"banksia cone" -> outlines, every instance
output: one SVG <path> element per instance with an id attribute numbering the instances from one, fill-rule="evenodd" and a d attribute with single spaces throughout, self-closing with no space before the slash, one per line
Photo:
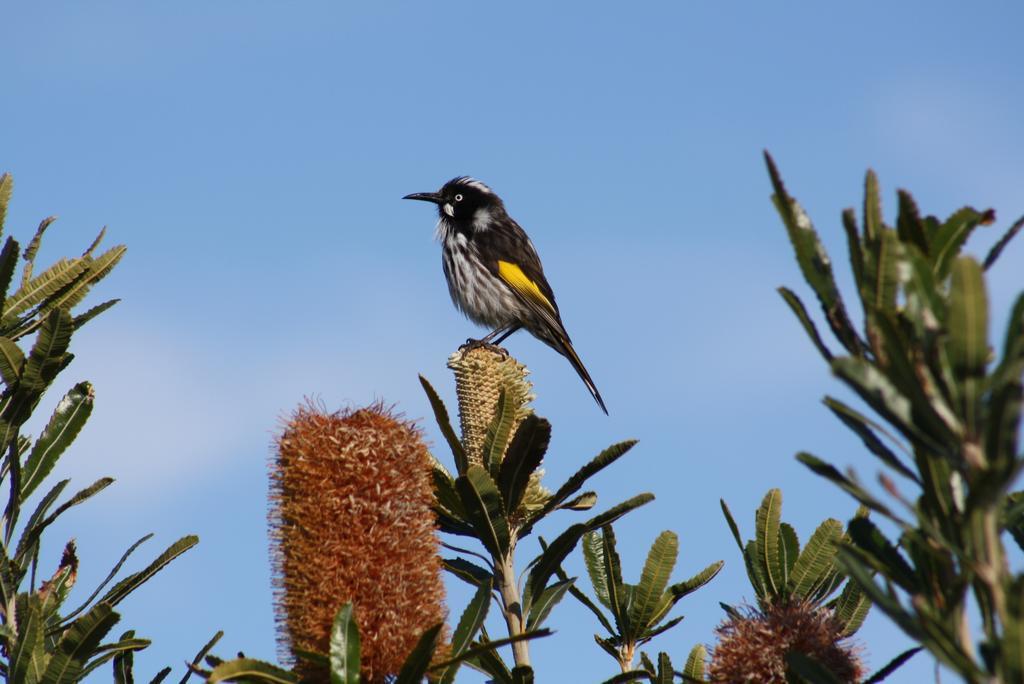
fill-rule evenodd
<path id="1" fill-rule="evenodd" d="M 342 603 L 353 602 L 361 639 L 363 682 L 376 684 L 397 673 L 423 631 L 445 619 L 444 594 L 432 506 L 431 461 L 417 427 L 394 416 L 380 406 L 329 414 L 309 404 L 298 409 L 278 439 L 276 455 L 271 464 L 270 523 L 279 645 L 282 659 L 295 665 L 302 675 L 312 681 L 328 681 L 327 671 L 293 655 L 299 650 L 327 653 L 331 624 Z"/>
<path id="2" fill-rule="evenodd" d="M 511 356 L 487 347 L 477 347 L 453 353 L 449 358 L 448 365 L 455 375 L 462 439 L 469 463 L 481 466 L 481 455 L 486 435 L 494 417 L 501 390 L 505 389 L 506 401 L 511 401 L 517 408 L 515 423 L 516 427 L 533 410 L 526 405 L 533 400 L 532 385 L 526 378 L 528 370 Z M 515 428 L 509 434 L 514 434 Z"/>
<path id="3" fill-rule="evenodd" d="M 449 358 L 448 365 L 455 375 L 462 441 L 469 464 L 481 465 L 483 446 L 489 429 L 495 417 L 501 390 L 505 391 L 506 400 L 516 407 L 514 424 L 502 449 L 502 458 L 519 424 L 534 410 L 528 405 L 536 396 L 532 393 L 532 384 L 527 378 L 529 372 L 525 366 L 506 353 L 487 347 L 477 347 L 453 353 Z M 541 485 L 543 470 L 538 468 L 532 475 L 519 510 L 527 513 L 543 507 L 551 493 Z"/>
<path id="4" fill-rule="evenodd" d="M 730 617 L 716 629 L 719 641 L 714 648 L 708 672 L 712 682 L 747 682 L 753 684 L 787 684 L 786 654 L 793 652 L 799 652 L 814 659 L 827 668 L 842 682 L 858 682 L 863 675 L 863 667 L 856 647 L 844 641 L 843 628 L 827 608 L 816 607 L 810 602 L 796 601 L 771 605 L 764 611 L 751 610 L 745 614 Z"/>

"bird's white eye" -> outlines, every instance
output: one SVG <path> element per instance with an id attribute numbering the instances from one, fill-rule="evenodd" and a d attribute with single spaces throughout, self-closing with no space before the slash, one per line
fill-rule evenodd
<path id="1" fill-rule="evenodd" d="M 463 200 L 463 195 L 459 194 L 456 194 L 454 200 L 455 198 L 455 201 L 459 202 Z"/>

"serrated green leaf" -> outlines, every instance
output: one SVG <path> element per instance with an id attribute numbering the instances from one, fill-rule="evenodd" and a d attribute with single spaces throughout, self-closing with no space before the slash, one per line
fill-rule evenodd
<path id="1" fill-rule="evenodd" d="M 458 656 L 466 650 L 484 623 L 490 606 L 491 586 L 482 584 L 463 612 L 452 636 L 450 650 L 451 656 Z M 459 662 L 455 662 L 440 671 L 438 677 L 440 684 L 450 684 L 454 681 L 459 668 Z"/>
<path id="2" fill-rule="evenodd" d="M 894 452 L 890 449 L 875 435 L 874 430 L 885 431 L 882 427 L 843 402 L 831 397 L 826 397 L 823 402 L 845 425 L 859 437 L 867 448 L 884 463 L 892 468 L 905 477 L 919 484 L 920 480 L 917 475 L 904 464 Z"/>
<path id="3" fill-rule="evenodd" d="M 487 550 L 496 558 L 502 557 L 508 552 L 510 541 L 510 534 L 503 501 L 495 483 L 488 472 L 480 466 L 470 465 L 465 474 L 456 479 L 456 489 L 459 494 L 468 519 L 476 530 L 478 538 Z"/>
<path id="4" fill-rule="evenodd" d="M 83 382 L 73 387 L 58 404 L 49 422 L 36 441 L 22 470 L 22 499 L 28 498 L 50 473 L 59 458 L 76 437 L 90 416 L 93 405 L 93 392 L 91 383 Z"/>
<path id="5" fill-rule="evenodd" d="M 4 228 L 7 210 L 13 188 L 13 179 L 10 173 L 5 172 L 0 177 L 0 232 Z"/>
<path id="6" fill-rule="evenodd" d="M 769 591 L 774 596 L 779 596 L 786 585 L 782 581 L 783 574 L 781 553 L 779 546 L 779 532 L 782 498 L 782 492 L 778 489 L 771 489 L 765 496 L 756 513 L 756 523 L 755 546 L 757 553 L 757 558 Z"/>
<path id="7" fill-rule="evenodd" d="M 781 521 L 779 531 L 779 547 L 782 560 L 781 564 L 783 572 L 782 580 L 784 584 L 788 585 L 790 573 L 800 552 L 799 538 L 792 526 Z"/>
<path id="8" fill-rule="evenodd" d="M 115 305 L 121 301 L 118 297 L 104 302 L 89 309 L 83 313 L 73 318 L 73 326 L 76 331 L 86 323 Z"/>
<path id="9" fill-rule="evenodd" d="M 859 355 L 862 345 L 852 324 L 835 281 L 830 260 L 809 217 L 797 201 L 786 191 L 775 163 L 769 154 L 764 153 L 774 191 L 772 199 L 785 226 L 804 279 L 811 286 L 818 298 L 829 325 L 836 337 L 849 352 Z"/>
<path id="10" fill-rule="evenodd" d="M 532 475 L 539 466 L 548 448 L 551 434 L 551 426 L 548 421 L 530 413 L 518 426 L 498 469 L 497 483 L 509 515 L 516 511 L 523 499 Z"/>
<path id="11" fill-rule="evenodd" d="M 634 599 L 629 608 L 630 622 L 639 629 L 651 627 L 650 621 L 656 611 L 667 586 L 678 556 L 678 536 L 670 531 L 663 531 L 656 539 L 650 549 L 638 583 L 635 590 Z"/>
<path id="12" fill-rule="evenodd" d="M 18 542 L 14 559 L 20 564 L 32 555 L 29 551 L 34 547 L 42 532 L 62 514 L 71 508 L 82 503 L 112 484 L 114 480 L 110 478 L 102 478 L 89 486 L 78 492 L 58 507 L 47 517 L 37 522 L 30 521 Z"/>
<path id="13" fill-rule="evenodd" d="M 704 666 L 707 659 L 707 653 L 705 647 L 701 644 L 697 644 L 691 650 L 689 654 L 685 665 L 683 671 L 684 678 L 700 681 L 705 681 L 705 673 Z"/>
<path id="14" fill-rule="evenodd" d="M 430 666 L 430 660 L 434 655 L 444 623 L 438 623 L 424 632 L 409 655 L 403 663 L 393 684 L 420 684 L 427 675 L 427 670 Z"/>
<path id="15" fill-rule="evenodd" d="M 684 581 L 668 587 L 668 592 L 673 596 L 673 603 L 692 593 L 712 580 L 720 571 L 724 565 L 724 562 L 720 560 L 713 563 L 706 567 L 695 575 Z"/>
<path id="16" fill-rule="evenodd" d="M 263 683 L 274 684 L 297 684 L 298 676 L 293 673 L 267 662 L 250 658 L 237 658 L 233 660 L 223 662 L 216 666 L 206 680 L 206 684 L 216 684 L 229 681 L 242 682 L 249 684 Z"/>
<path id="17" fill-rule="evenodd" d="M 930 243 L 925 231 L 924 225 L 917 206 L 911 195 L 904 190 L 898 190 L 898 197 L 899 212 L 897 219 L 897 234 L 902 242 L 912 244 L 924 254 L 928 255 L 930 251 Z"/>
<path id="18" fill-rule="evenodd" d="M 825 583 L 834 566 L 836 550 L 836 544 L 843 535 L 843 526 L 838 520 L 828 519 L 819 525 L 807 542 L 797 559 L 789 579 L 788 592 L 794 596 L 808 600 L 817 588 Z"/>
<path id="19" fill-rule="evenodd" d="M 487 570 L 467 560 L 460 558 L 447 558 L 442 560 L 444 568 L 452 574 L 470 584 L 477 587 L 485 584 L 489 589 L 493 583 L 493 575 Z"/>
<path id="20" fill-rule="evenodd" d="M 36 232 L 26 248 L 23 258 L 25 262 L 22 278 L 22 288 L 31 280 L 34 263 L 38 250 L 41 244 L 42 237 L 48 227 L 56 220 L 57 216 L 51 216 L 42 220 L 37 229 Z"/>
<path id="21" fill-rule="evenodd" d="M 848 581 L 836 601 L 834 613 L 836 619 L 842 627 L 842 636 L 851 636 L 860 628 L 870 609 L 871 603 L 867 596 L 856 582 Z"/>
<path id="22" fill-rule="evenodd" d="M 598 501 L 598 497 L 596 493 L 592 491 L 587 491 L 559 506 L 558 510 L 588 511 L 595 506 Z"/>
<path id="23" fill-rule="evenodd" d="M 7 295 L 18 260 L 19 245 L 13 238 L 8 237 L 2 250 L 0 250 L 0 320 L 2 320 L 2 313 L 5 309 L 6 305 Z M 0 225 L 0 230 L 2 230 L 2 225 Z"/>
<path id="24" fill-rule="evenodd" d="M 546 619 L 555 605 L 557 605 L 572 586 L 576 578 L 569 578 L 554 583 L 546 588 L 537 596 L 531 600 L 528 614 L 527 625 L 527 630 L 534 630 L 540 627 Z"/>
<path id="25" fill-rule="evenodd" d="M 178 540 L 169 547 L 148 566 L 141 571 L 132 574 L 119 582 L 101 599 L 101 603 L 105 603 L 114 606 L 176 558 L 198 544 L 199 538 L 194 535 L 188 535 Z"/>
<path id="26" fill-rule="evenodd" d="M 626 453 L 636 444 L 636 440 L 628 440 L 613 445 L 604 450 L 587 464 L 581 468 L 562 485 L 548 501 L 539 514 L 534 516 L 534 519 L 539 519 L 556 508 L 577 492 L 589 478 L 618 459 Z"/>
<path id="27" fill-rule="evenodd" d="M 451 423 L 447 409 L 437 393 L 424 376 L 420 374 L 419 379 L 434 412 L 436 421 L 452 452 L 457 471 L 460 475 L 465 473 L 468 463 L 463 445 L 456 435 Z"/>
<path id="28" fill-rule="evenodd" d="M 68 684 L 78 681 L 88 660 L 103 638 L 121 618 L 113 611 L 112 606 L 101 602 L 95 606 L 87 613 L 73 622 L 57 642 L 56 651 L 51 658 L 41 679 L 41 684 Z"/>
<path id="29" fill-rule="evenodd" d="M 8 388 L 12 388 L 17 384 L 20 379 L 24 364 L 25 358 L 19 346 L 7 337 L 0 337 L 0 377 Z"/>
<path id="30" fill-rule="evenodd" d="M 893 543 L 889 541 L 873 522 L 867 518 L 854 518 L 848 525 L 847 534 L 860 553 L 858 557 L 883 576 L 911 594 L 921 591 L 915 572 Z"/>
<path id="31" fill-rule="evenodd" d="M 19 316 L 30 309 L 39 305 L 76 281 L 89 267 L 88 260 L 78 259 L 60 259 L 43 272 L 21 287 L 12 295 L 7 300 L 3 317 L 3 327 L 16 324 Z"/>
<path id="32" fill-rule="evenodd" d="M 504 387 L 500 389 L 494 416 L 486 432 L 481 453 L 482 464 L 492 478 L 497 479 L 500 466 L 514 425 L 518 408 L 513 400 L 507 395 Z"/>
<path id="33" fill-rule="evenodd" d="M 832 352 L 827 348 L 818 331 L 816 326 L 810 317 L 804 305 L 797 295 L 789 289 L 785 287 L 779 287 L 777 290 L 799 321 L 804 329 L 807 335 L 821 355 L 828 361 L 832 360 L 833 356 Z"/>
<path id="34" fill-rule="evenodd" d="M 125 650 L 117 653 L 114 658 L 113 663 L 113 675 L 115 684 L 134 684 L 133 667 L 134 665 L 133 650 Z M 135 633 L 134 630 L 130 630 L 121 635 L 121 640 L 133 638 Z"/>
<path id="35" fill-rule="evenodd" d="M 9 681 L 27 684 L 35 684 L 39 682 L 50 658 L 44 647 L 44 625 L 42 611 L 42 602 L 37 594 L 21 594 L 16 598 L 18 635 L 9 651 Z"/>
<path id="36" fill-rule="evenodd" d="M 600 533 L 592 531 L 584 534 L 581 545 L 586 569 L 596 596 L 600 603 L 611 610 L 612 605 L 610 601 L 605 552 L 605 541 Z"/>
<path id="37" fill-rule="evenodd" d="M 995 215 L 990 210 L 986 212 L 980 212 L 970 207 L 963 207 L 951 215 L 938 229 L 932 241 L 933 247 L 931 258 L 933 265 L 933 271 L 939 280 L 944 280 L 955 259 L 959 256 L 961 249 L 973 230 L 979 226 L 991 222 Z"/>

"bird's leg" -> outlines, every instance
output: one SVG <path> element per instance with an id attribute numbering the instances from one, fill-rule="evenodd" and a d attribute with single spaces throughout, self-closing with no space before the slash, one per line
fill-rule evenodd
<path id="1" fill-rule="evenodd" d="M 521 325 L 517 323 L 513 323 L 508 325 L 497 328 L 481 339 L 468 338 L 466 342 L 460 349 L 464 351 L 480 347 L 495 347 L 510 335 L 520 329 Z"/>
<path id="2" fill-rule="evenodd" d="M 503 333 L 491 342 L 493 345 L 498 345 L 510 336 L 523 327 L 517 322 L 506 327 Z M 490 334 L 492 336 L 498 333 L 500 330 L 494 332 Z"/>

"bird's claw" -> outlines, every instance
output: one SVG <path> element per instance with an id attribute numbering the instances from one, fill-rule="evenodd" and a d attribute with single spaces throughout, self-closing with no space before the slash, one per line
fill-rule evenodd
<path id="1" fill-rule="evenodd" d="M 464 354 L 475 349 L 485 349 L 497 353 L 506 358 L 509 356 L 508 351 L 502 347 L 481 339 L 468 338 L 465 343 L 459 347 L 459 351 Z"/>

